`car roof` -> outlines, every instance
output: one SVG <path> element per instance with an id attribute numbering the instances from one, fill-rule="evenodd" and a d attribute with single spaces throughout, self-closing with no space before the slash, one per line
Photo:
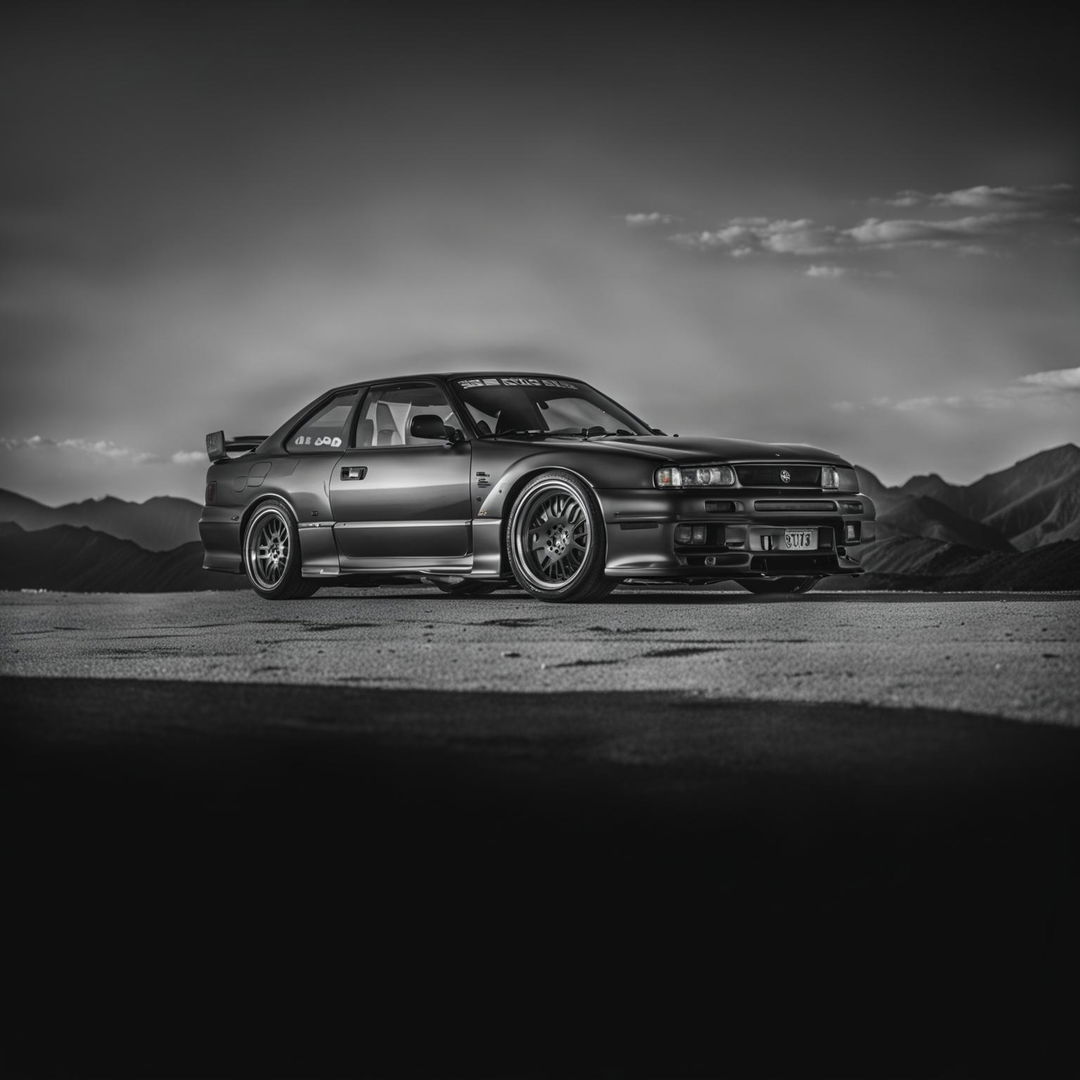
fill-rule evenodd
<path id="1" fill-rule="evenodd" d="M 418 381 L 449 381 L 468 378 L 502 377 L 523 378 L 534 378 L 576 382 L 588 384 L 580 377 L 548 372 L 495 369 L 446 372 L 411 373 L 360 380 L 332 388 L 325 393 L 330 394 L 381 384 L 394 384 Z"/>

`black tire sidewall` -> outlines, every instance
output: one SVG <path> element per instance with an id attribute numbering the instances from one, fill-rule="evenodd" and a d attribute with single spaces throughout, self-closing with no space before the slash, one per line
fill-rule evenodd
<path id="1" fill-rule="evenodd" d="M 560 471 L 550 471 L 538 475 L 527 482 L 515 498 L 507 524 L 505 544 L 509 564 L 516 580 L 522 589 L 534 596 L 549 601 L 581 601 L 599 598 L 611 591 L 616 583 L 609 583 L 603 573 L 606 560 L 606 536 L 600 504 L 590 487 L 574 474 Z M 519 528 L 522 514 L 537 493 L 546 486 L 556 482 L 571 490 L 582 506 L 587 516 L 590 536 L 589 550 L 581 567 L 570 582 L 559 588 L 546 589 L 534 585 L 523 571 L 519 571 L 520 561 L 515 546 L 515 535 Z"/>

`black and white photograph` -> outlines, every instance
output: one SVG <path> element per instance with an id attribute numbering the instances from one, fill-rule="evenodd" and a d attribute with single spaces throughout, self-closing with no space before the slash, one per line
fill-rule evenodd
<path id="1" fill-rule="evenodd" d="M 1080 73 L 1072 24 L 1060 7 L 786 1 L 582 5 L 331 0 L 15 0 L 0 32 L 0 727 L 7 1020 L 0 1065 L 12 1077 L 909 1078 L 1076 1076 L 1080 910 Z"/>

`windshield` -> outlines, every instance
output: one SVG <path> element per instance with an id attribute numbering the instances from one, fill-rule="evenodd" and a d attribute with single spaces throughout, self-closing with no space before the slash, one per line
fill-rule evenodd
<path id="1" fill-rule="evenodd" d="M 454 385 L 482 437 L 513 434 L 601 436 L 606 435 L 649 435 L 650 430 L 616 403 L 585 384 L 557 378 L 522 376 L 479 376 L 454 380 Z"/>

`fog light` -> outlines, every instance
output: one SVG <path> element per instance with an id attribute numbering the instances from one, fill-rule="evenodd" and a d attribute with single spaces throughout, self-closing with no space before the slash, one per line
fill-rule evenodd
<path id="1" fill-rule="evenodd" d="M 854 543 L 858 541 L 858 523 L 845 523 L 844 536 L 845 542 Z"/>
<path id="2" fill-rule="evenodd" d="M 706 525 L 676 525 L 674 532 L 675 543 L 681 545 L 703 545 L 707 543 L 708 534 Z"/>

